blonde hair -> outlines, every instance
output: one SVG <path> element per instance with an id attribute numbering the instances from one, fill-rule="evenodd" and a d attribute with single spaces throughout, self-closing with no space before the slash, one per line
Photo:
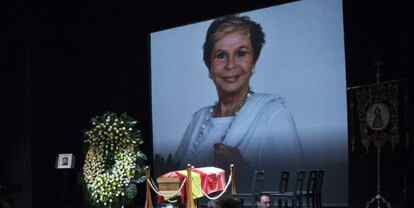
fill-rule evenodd
<path id="1" fill-rule="evenodd" d="M 265 35 L 261 28 L 260 24 L 250 20 L 250 18 L 246 16 L 231 15 L 229 16 L 225 16 L 214 20 L 209 27 L 206 35 L 205 42 L 203 46 L 203 59 L 207 67 L 210 68 L 210 64 L 211 52 L 216 42 L 223 37 L 228 34 L 236 31 L 240 31 L 244 33 L 250 37 L 251 42 L 253 49 L 253 56 L 254 62 L 256 62 L 260 54 L 262 48 L 265 42 Z"/>

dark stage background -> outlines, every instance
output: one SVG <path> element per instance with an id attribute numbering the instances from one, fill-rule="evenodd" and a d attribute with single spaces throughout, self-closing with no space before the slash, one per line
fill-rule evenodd
<path id="1" fill-rule="evenodd" d="M 277 4 L 285 1 L 201 1 L 190 3 L 170 1 L 163 3 L 145 0 L 132 3 L 46 3 L 17 1 L 0 3 L 0 45 L 1 93 L 0 184 L 16 184 L 21 188 L 8 191 L 7 196 L 16 207 L 61 207 L 64 200 L 64 172 L 54 170 L 55 157 L 60 153 L 73 152 L 76 157 L 76 168 L 68 172 L 68 202 L 71 207 L 85 207 L 78 176 L 83 166 L 83 130 L 90 128 L 89 119 L 106 111 L 126 112 L 139 121 L 145 142 L 142 148 L 147 155 L 152 155 L 149 62 L 149 32 L 156 31 L 232 13 L 254 9 Z M 367 84 L 375 82 L 375 68 L 372 64 L 377 58 L 383 62 L 382 80 L 404 79 L 404 87 L 408 100 L 401 99 L 400 105 L 412 106 L 412 74 L 414 55 L 413 25 L 414 5 L 410 0 L 384 1 L 344 1 L 344 14 L 347 82 L 349 87 Z M 382 164 L 382 193 L 394 207 L 413 207 L 413 148 L 401 143 L 392 153 L 390 146 L 384 149 Z M 360 207 L 375 194 L 376 154 L 373 150 L 367 154 L 358 145 L 355 153 L 349 152 L 350 207 Z M 408 106 L 408 112 L 403 113 L 409 120 L 400 124 L 413 128 L 413 110 Z M 144 201 L 143 185 L 135 204 L 142 206 Z M 152 163 L 150 156 L 147 165 Z"/>

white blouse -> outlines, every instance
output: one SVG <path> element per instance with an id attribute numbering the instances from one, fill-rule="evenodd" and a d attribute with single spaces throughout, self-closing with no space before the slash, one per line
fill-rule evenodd
<path id="1" fill-rule="evenodd" d="M 186 154 L 185 158 L 187 158 L 187 162 L 197 167 L 214 162 L 214 151 L 213 147 L 215 143 L 222 143 L 224 138 L 234 119 L 234 115 L 230 117 L 224 117 L 210 118 L 206 119 L 206 120 L 197 136 L 197 139 L 193 140 L 189 146 L 190 147 Z"/>

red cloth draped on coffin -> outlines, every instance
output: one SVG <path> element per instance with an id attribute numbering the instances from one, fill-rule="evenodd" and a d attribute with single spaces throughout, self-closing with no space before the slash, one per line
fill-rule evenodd
<path id="1" fill-rule="evenodd" d="M 203 191 L 207 194 L 209 194 L 220 191 L 223 191 L 226 185 L 225 178 L 225 171 L 222 169 L 214 167 L 203 167 L 201 168 L 193 168 L 192 173 L 193 183 L 197 183 L 198 187 L 201 187 Z M 178 171 L 174 171 L 164 174 L 159 178 L 178 177 L 181 184 L 187 176 L 187 170 L 180 170 Z M 192 187 L 193 196 L 196 198 L 202 197 L 202 195 L 198 188 L 197 189 L 194 184 Z M 186 190 L 186 184 L 181 191 L 181 197 L 183 201 L 185 200 L 187 191 Z M 162 197 L 158 197 L 158 201 L 159 203 L 163 202 L 164 198 Z"/>

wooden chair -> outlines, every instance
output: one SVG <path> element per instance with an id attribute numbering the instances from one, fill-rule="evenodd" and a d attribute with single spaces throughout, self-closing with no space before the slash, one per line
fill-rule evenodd
<path id="1" fill-rule="evenodd" d="M 264 191 L 261 193 L 269 195 L 273 194 L 277 194 L 287 192 L 289 180 L 289 174 L 291 174 L 287 171 L 282 171 L 280 177 L 279 187 L 278 191 Z M 280 198 L 276 200 L 278 200 L 278 207 L 282 207 L 282 200 L 281 198 Z M 285 198 L 284 202 L 286 208 L 287 205 L 287 201 Z"/>
<path id="2" fill-rule="evenodd" d="M 287 191 L 287 182 L 286 185 L 281 185 L 278 189 L 283 191 L 273 192 L 262 192 L 269 195 L 273 200 L 277 200 L 278 202 L 278 207 L 282 207 L 282 199 L 284 203 L 283 202 L 284 207 L 288 207 L 288 201 L 292 201 L 291 202 L 292 207 L 296 208 L 297 207 L 302 207 L 302 196 L 301 196 L 305 178 L 305 171 L 301 170 L 297 172 L 297 174 L 295 188 L 293 191 Z M 284 183 L 283 175 L 283 172 L 281 178 L 282 178 L 281 182 Z"/>
<path id="3" fill-rule="evenodd" d="M 312 203 L 312 208 L 316 207 L 315 206 L 315 192 L 317 180 L 318 170 L 310 170 L 308 177 L 307 183 L 306 190 L 302 191 L 302 198 L 303 196 L 306 200 L 306 207 L 309 208 L 310 208 Z"/>
<path id="4" fill-rule="evenodd" d="M 256 170 L 254 173 L 252 182 L 251 191 L 250 193 L 240 193 L 232 194 L 231 196 L 238 199 L 242 200 L 242 204 L 246 204 L 244 199 L 248 199 L 251 203 L 251 207 L 254 208 L 255 206 L 255 200 L 258 195 L 263 191 L 263 185 L 264 175 L 265 171 L 261 170 Z"/>
<path id="5" fill-rule="evenodd" d="M 281 174 L 280 182 L 279 187 L 279 192 L 287 192 L 289 179 L 289 172 L 287 171 L 283 171 Z"/>
<path id="6" fill-rule="evenodd" d="M 321 198 L 322 189 L 324 174 L 324 170 L 318 170 L 317 175 L 315 188 L 314 195 L 314 199 L 312 200 L 316 201 L 314 203 L 315 207 L 320 208 L 322 207 L 322 202 Z"/>

